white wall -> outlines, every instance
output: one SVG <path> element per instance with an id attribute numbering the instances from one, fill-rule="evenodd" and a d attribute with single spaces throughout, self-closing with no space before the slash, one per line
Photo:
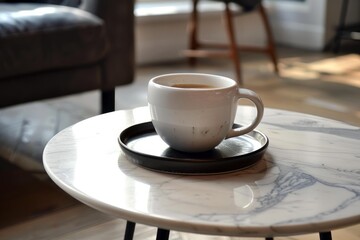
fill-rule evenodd
<path id="1" fill-rule="evenodd" d="M 268 1 L 266 5 L 271 21 L 276 42 L 307 49 L 318 50 L 322 49 L 325 43 L 325 35 L 326 29 L 325 25 L 326 7 L 327 0 L 308 0 L 304 2 L 283 2 L 285 1 L 272 2 Z"/>
<path id="2" fill-rule="evenodd" d="M 188 41 L 187 26 L 191 7 L 188 0 L 187 3 L 181 3 L 186 6 L 182 8 L 175 14 L 166 14 L 166 8 L 155 7 L 153 10 L 149 9 L 148 11 L 153 13 L 158 10 L 160 15 L 147 15 L 146 11 L 138 11 L 136 21 L 136 59 L 139 64 L 143 64 L 155 62 L 161 62 L 174 60 L 183 57 L 181 52 L 187 48 Z M 227 43 L 227 38 L 224 26 L 222 9 L 223 5 L 219 3 L 202 4 L 202 1 L 199 8 L 202 13 L 200 15 L 200 39 L 206 39 L 214 41 Z M 235 17 L 236 21 L 236 27 L 237 39 L 240 44 L 260 45 L 264 44 L 265 39 L 264 30 L 259 15 L 254 13 L 244 15 Z M 171 13 L 171 7 L 167 10 Z"/>
<path id="3" fill-rule="evenodd" d="M 276 42 L 281 44 L 319 51 L 323 49 L 332 36 L 339 17 L 341 0 L 306 0 L 305 3 L 297 2 L 275 1 L 265 1 L 264 4 L 268 13 Z M 140 64 L 169 61 L 182 58 L 181 51 L 186 49 L 188 40 L 186 30 L 189 17 L 190 8 L 190 1 L 175 1 L 173 2 L 167 2 L 167 7 L 159 5 L 154 8 L 146 8 L 137 9 L 136 31 L 136 60 Z M 227 38 L 225 33 L 221 10 L 223 5 L 216 3 L 212 3 L 208 5 L 210 1 L 200 6 L 201 12 L 200 38 L 226 42 Z M 261 20 L 257 13 L 251 13 L 249 14 L 237 16 L 235 21 L 238 44 L 262 45 L 265 41 L 264 29 Z M 360 17 L 355 9 L 359 9 L 360 5 L 360 1 L 351 1 L 350 14 L 350 18 L 354 21 L 359 21 Z"/>

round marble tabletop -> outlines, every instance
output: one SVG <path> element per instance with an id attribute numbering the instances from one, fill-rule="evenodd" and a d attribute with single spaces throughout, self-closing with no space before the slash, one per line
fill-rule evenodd
<path id="1" fill-rule="evenodd" d="M 267 108 L 262 122 L 257 129 L 268 136 L 270 143 L 264 157 L 255 165 L 247 169 L 225 174 L 201 176 L 184 176 L 155 172 L 134 165 L 120 149 L 117 139 L 121 131 L 129 126 L 150 120 L 148 109 L 145 107 L 132 110 L 118 111 L 94 117 L 80 122 L 58 133 L 47 145 L 42 156 L 46 171 L 56 184 L 69 194 L 86 204 L 100 211 L 131 221 L 161 228 L 195 233 L 234 236 L 251 236 L 255 237 L 289 235 L 327 231 L 354 224 L 360 223 L 360 128 L 354 126 L 310 115 Z M 252 107 L 239 107 L 236 122 L 241 123 L 247 120 L 254 112 Z"/>

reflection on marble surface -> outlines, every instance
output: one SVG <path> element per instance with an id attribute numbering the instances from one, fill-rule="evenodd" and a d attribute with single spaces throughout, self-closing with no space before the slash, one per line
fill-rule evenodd
<path id="1" fill-rule="evenodd" d="M 323 118 L 291 112 L 270 109 L 266 109 L 264 118 L 258 129 L 269 137 L 270 145 L 263 159 L 251 168 L 232 173 L 207 176 L 183 176 L 160 173 L 141 168 L 131 163 L 118 145 L 117 138 L 121 130 L 136 123 L 149 121 L 148 108 L 140 108 L 133 111 L 120 111 L 91 118 L 81 122 L 61 132 L 50 141 L 45 149 L 43 157 L 46 170 L 53 180 L 68 193 L 96 209 L 126 219 L 146 224 L 175 230 L 211 234 L 246 236 L 266 236 L 289 235 L 330 230 L 360 222 L 360 133 L 359 128 Z M 238 116 L 245 112 L 252 112 L 251 108 L 241 108 Z M 244 115 L 236 121 L 243 121 Z"/>

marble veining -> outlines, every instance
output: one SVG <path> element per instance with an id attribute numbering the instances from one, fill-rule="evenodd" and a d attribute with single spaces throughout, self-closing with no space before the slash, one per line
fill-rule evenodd
<path id="1" fill-rule="evenodd" d="M 358 127 L 315 116 L 273 109 L 266 109 L 264 119 L 257 129 L 268 136 L 270 143 L 264 158 L 255 165 L 247 169 L 231 173 L 205 176 L 183 176 L 156 172 L 139 167 L 130 162 L 118 145 L 117 138 L 123 129 L 136 123 L 150 121 L 147 107 L 132 110 L 115 112 L 87 119 L 64 130 L 55 136 L 46 146 L 43 156 L 45 168 L 50 177 L 62 188 L 74 197 L 99 210 L 122 218 L 153 226 L 176 230 L 207 234 L 242 236 L 268 236 L 291 235 L 331 230 L 360 222 L 360 132 Z M 246 121 L 246 113 L 251 112 L 251 108 L 243 107 L 238 109 L 237 122 Z"/>

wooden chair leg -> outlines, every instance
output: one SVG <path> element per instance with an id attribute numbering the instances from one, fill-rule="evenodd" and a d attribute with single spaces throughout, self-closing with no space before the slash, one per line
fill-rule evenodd
<path id="1" fill-rule="evenodd" d="M 260 3 L 258 7 L 259 12 L 261 17 L 264 24 L 265 30 L 267 37 L 267 50 L 270 57 L 273 63 L 275 72 L 278 74 L 279 72 L 277 59 L 276 50 L 273 38 L 272 32 L 267 15 L 265 10 L 262 4 Z"/>
<path id="2" fill-rule="evenodd" d="M 224 45 L 208 44 L 200 44 L 198 38 L 198 10 L 197 8 L 199 0 L 192 0 L 192 11 L 190 19 L 188 28 L 189 36 L 189 48 L 190 52 L 187 53 L 189 60 L 190 65 L 193 66 L 195 65 L 197 57 L 229 57 L 233 62 L 235 70 L 235 74 L 239 87 L 243 85 L 242 73 L 241 68 L 241 61 L 240 57 L 239 50 L 256 51 L 266 52 L 270 57 L 273 64 L 275 72 L 279 73 L 277 57 L 276 50 L 271 29 L 267 15 L 265 10 L 262 4 L 258 5 L 258 10 L 264 25 L 267 38 L 267 45 L 266 49 L 262 48 L 260 49 L 255 47 L 251 48 L 245 48 L 238 47 L 236 40 L 232 13 L 229 7 L 229 3 L 225 3 L 225 17 L 226 31 L 229 39 L 228 52 L 227 51 L 215 53 L 210 51 L 205 50 L 201 51 L 196 51 L 205 46 L 213 48 L 220 47 L 224 47 Z"/>
<path id="3" fill-rule="evenodd" d="M 232 15 L 230 8 L 228 3 L 225 3 L 225 20 L 227 31 L 228 36 L 230 43 L 230 56 L 233 62 L 235 68 L 235 72 L 237 83 L 238 81 L 239 86 L 242 86 L 243 84 L 241 73 L 240 58 L 238 51 L 235 35 L 234 30 Z"/>
<path id="4" fill-rule="evenodd" d="M 197 8 L 198 4 L 198 0 L 193 0 L 192 3 L 192 9 L 189 26 L 188 25 L 189 37 L 189 48 L 190 50 L 194 50 L 198 49 L 199 46 L 197 38 L 198 30 L 198 13 Z M 189 62 L 190 66 L 194 66 L 196 63 L 196 58 L 194 57 L 189 57 Z"/>

